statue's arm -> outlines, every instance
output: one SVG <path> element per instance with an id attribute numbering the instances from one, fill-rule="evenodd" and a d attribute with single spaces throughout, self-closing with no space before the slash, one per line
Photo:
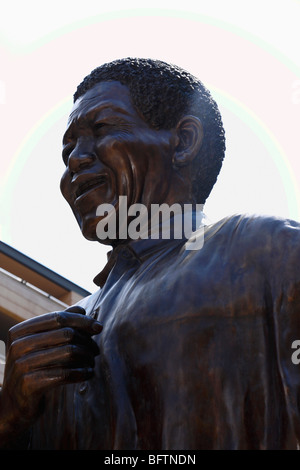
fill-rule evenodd
<path id="1" fill-rule="evenodd" d="M 294 428 L 294 432 L 300 443 L 300 364 L 298 360 L 299 355 L 297 349 L 300 338 L 300 226 L 298 222 L 288 220 L 277 224 L 272 230 L 272 242 L 268 245 L 272 248 L 267 270 L 268 283 L 266 283 L 268 295 L 266 297 L 269 309 L 272 313 L 268 318 L 272 320 L 270 332 L 274 339 L 275 346 L 272 359 L 277 361 L 278 373 L 281 386 L 282 395 L 287 411 L 289 423 Z"/>
<path id="2" fill-rule="evenodd" d="M 91 336 L 100 333 L 102 327 L 98 322 L 84 314 L 84 309 L 74 306 L 65 311 L 46 314 L 25 321 L 13 327 L 9 332 L 6 362 L 4 374 L 3 386 L 0 392 L 0 448 L 15 448 L 23 437 L 43 411 L 46 392 L 56 386 L 85 380 L 93 376 L 94 357 L 98 354 L 98 348 Z"/>

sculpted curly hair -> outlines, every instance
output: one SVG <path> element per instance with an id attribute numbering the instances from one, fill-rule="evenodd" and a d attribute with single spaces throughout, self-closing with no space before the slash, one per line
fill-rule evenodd
<path id="1" fill-rule="evenodd" d="M 74 95 L 74 102 L 97 83 L 104 81 L 117 81 L 128 87 L 133 104 L 149 126 L 155 129 L 172 129 L 185 114 L 192 114 L 201 120 L 204 131 L 203 143 L 198 154 L 193 163 L 193 193 L 196 203 L 204 204 L 216 181 L 221 168 L 225 153 L 225 134 L 220 113 L 216 103 L 200 80 L 181 68 L 158 60 L 137 58 L 123 58 L 100 66 L 95 69 L 82 81 Z"/>

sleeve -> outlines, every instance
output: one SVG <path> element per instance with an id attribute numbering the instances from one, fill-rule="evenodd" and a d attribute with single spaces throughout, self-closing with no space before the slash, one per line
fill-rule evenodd
<path id="1" fill-rule="evenodd" d="M 269 271 L 268 276 L 270 283 L 265 287 L 269 293 L 268 297 L 273 314 L 273 323 L 276 348 L 274 352 L 277 357 L 277 365 L 281 379 L 281 387 L 285 402 L 285 406 L 289 422 L 287 428 L 292 429 L 295 437 L 300 443 L 300 224 L 290 220 L 272 222 L 267 241 L 270 260 L 269 264 Z"/>

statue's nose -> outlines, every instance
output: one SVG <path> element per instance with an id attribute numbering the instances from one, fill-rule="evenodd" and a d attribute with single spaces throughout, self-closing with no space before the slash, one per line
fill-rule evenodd
<path id="1" fill-rule="evenodd" d="M 96 158 L 96 156 L 93 150 L 93 145 L 85 139 L 80 139 L 77 143 L 75 147 L 71 152 L 68 159 L 68 164 L 69 170 L 72 176 L 77 173 L 81 170 L 87 168 L 92 165 Z"/>

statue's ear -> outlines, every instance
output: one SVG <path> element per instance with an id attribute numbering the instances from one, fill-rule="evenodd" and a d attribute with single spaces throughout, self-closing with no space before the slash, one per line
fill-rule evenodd
<path id="1" fill-rule="evenodd" d="M 174 167 L 181 167 L 189 164 L 195 158 L 199 151 L 202 144 L 203 138 L 203 127 L 201 121 L 197 117 L 190 115 L 186 115 L 179 121 L 176 127 L 176 140 L 177 142 L 173 157 L 173 163 Z"/>

